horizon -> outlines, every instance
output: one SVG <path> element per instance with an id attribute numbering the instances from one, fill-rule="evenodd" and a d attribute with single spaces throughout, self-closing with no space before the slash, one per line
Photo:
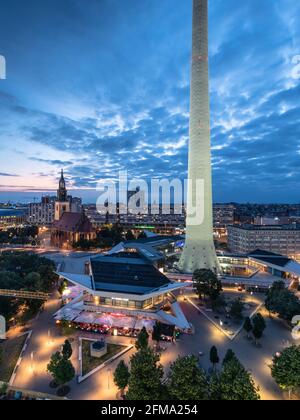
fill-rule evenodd
<path id="1" fill-rule="evenodd" d="M 56 190 L 48 191 L 41 191 L 33 193 L 31 192 L 0 192 L 0 204 L 6 204 L 10 203 L 11 205 L 22 204 L 26 205 L 47 196 L 56 196 Z M 288 202 L 280 202 L 272 201 L 274 202 L 252 201 L 221 201 L 213 200 L 213 205 L 219 204 L 256 205 L 300 205 L 300 201 Z M 93 190 L 69 190 L 68 192 L 70 196 L 81 198 L 84 205 L 96 205 L 97 193 Z M 84 194 L 80 196 L 80 192 L 84 192 Z M 171 204 L 174 204 L 174 201 L 171 201 Z"/>

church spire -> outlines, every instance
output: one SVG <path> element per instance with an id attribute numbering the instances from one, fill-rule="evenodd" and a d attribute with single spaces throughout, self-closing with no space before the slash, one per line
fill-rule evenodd
<path id="1" fill-rule="evenodd" d="M 66 185 L 64 177 L 64 172 L 62 168 L 61 170 L 61 177 L 59 183 L 59 188 L 57 192 L 57 198 L 59 202 L 66 202 L 67 200 L 67 194 Z"/>

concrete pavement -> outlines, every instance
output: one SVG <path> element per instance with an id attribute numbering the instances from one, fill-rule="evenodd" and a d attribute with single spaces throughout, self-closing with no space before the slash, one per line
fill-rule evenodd
<path id="1" fill-rule="evenodd" d="M 162 353 L 161 362 L 167 372 L 170 365 L 177 357 L 191 354 L 198 355 L 200 351 L 204 353 L 201 361 L 204 369 L 210 368 L 209 351 L 214 344 L 217 348 L 222 359 L 230 347 L 247 369 L 251 371 L 256 383 L 260 387 L 262 399 L 271 400 L 282 399 L 282 393 L 271 377 L 269 366 L 274 353 L 282 350 L 288 343 L 292 343 L 292 337 L 290 331 L 285 328 L 279 319 L 269 319 L 267 312 L 265 313 L 267 328 L 265 335 L 261 341 L 262 348 L 256 347 L 246 339 L 243 331 L 233 342 L 223 335 L 215 326 L 195 309 L 189 302 L 185 302 L 180 298 L 182 307 L 185 314 L 195 327 L 195 336 L 183 335 L 177 343 L 161 343 L 167 349 Z M 37 320 L 33 321 L 29 328 L 34 331 L 22 362 L 18 370 L 14 386 L 49 393 L 56 393 L 48 387 L 52 378 L 46 373 L 46 367 L 52 354 L 60 348 L 66 338 L 59 335 L 59 329 L 54 325 L 53 314 L 60 308 L 60 302 L 56 293 L 46 305 L 44 311 Z M 69 399 L 96 400 L 115 400 L 117 391 L 113 381 L 113 373 L 120 360 L 120 358 L 106 368 L 93 375 L 80 385 L 75 380 L 70 384 L 72 389 L 69 395 Z M 95 335 L 77 332 L 75 336 L 75 341 L 73 345 L 73 363 L 78 373 L 78 336 L 83 336 L 95 338 Z M 113 343 L 128 344 L 132 341 L 124 337 L 114 337 L 109 336 L 108 340 Z M 124 356 L 124 360 L 128 363 L 133 352 L 133 350 Z M 49 342 L 48 331 L 51 330 L 51 339 Z M 30 355 L 33 354 L 33 361 Z"/>

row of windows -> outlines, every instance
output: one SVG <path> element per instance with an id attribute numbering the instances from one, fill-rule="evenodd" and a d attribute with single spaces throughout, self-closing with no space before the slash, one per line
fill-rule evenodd
<path id="1" fill-rule="evenodd" d="M 153 299 L 151 298 L 144 301 L 138 301 L 122 299 L 116 299 L 101 297 L 99 299 L 99 303 L 100 305 L 104 305 L 118 307 L 122 308 L 139 309 L 143 309 L 148 308 L 163 302 L 163 296 L 159 296 Z"/>

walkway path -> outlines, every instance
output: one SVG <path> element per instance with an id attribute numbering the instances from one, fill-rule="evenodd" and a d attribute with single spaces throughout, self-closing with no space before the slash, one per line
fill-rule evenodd
<path id="1" fill-rule="evenodd" d="M 189 302 L 185 302 L 180 298 L 182 307 L 186 316 L 193 324 L 195 328 L 195 335 L 191 336 L 185 335 L 176 344 L 161 344 L 168 349 L 163 352 L 161 361 L 167 372 L 171 363 L 179 356 L 193 354 L 197 355 L 200 351 L 204 353 L 202 364 L 205 369 L 210 368 L 209 357 L 209 352 L 213 344 L 217 346 L 221 359 L 225 356 L 226 351 L 230 348 L 234 351 L 246 368 L 252 371 L 256 383 L 260 386 L 262 399 L 282 399 L 282 394 L 271 377 L 269 366 L 274 353 L 283 349 L 287 344 L 292 342 L 291 334 L 278 319 L 269 319 L 266 313 L 267 328 L 265 336 L 262 340 L 262 348 L 257 348 L 244 337 L 243 332 L 233 342 L 226 337 L 209 321 L 194 308 Z M 49 387 L 50 378 L 45 371 L 52 353 L 59 350 L 65 339 L 59 335 L 59 330 L 54 326 L 53 315 L 61 305 L 57 295 L 53 295 L 51 300 L 47 302 L 43 314 L 28 327 L 34 331 L 30 342 L 18 371 L 14 385 L 18 387 L 48 393 L 55 393 Z M 72 389 L 68 398 L 72 399 L 95 400 L 114 400 L 117 390 L 113 382 L 113 373 L 119 361 L 119 359 L 106 368 L 95 374 L 80 385 L 74 380 L 71 385 Z M 109 342 L 129 344 L 131 340 L 124 337 L 109 337 Z M 73 363 L 78 372 L 78 346 L 74 345 Z M 125 355 L 124 360 L 128 362 L 134 350 Z M 51 342 L 49 342 L 48 331 L 51 330 Z M 33 354 L 33 361 L 30 355 Z M 92 337 L 96 335 L 86 335 Z"/>

